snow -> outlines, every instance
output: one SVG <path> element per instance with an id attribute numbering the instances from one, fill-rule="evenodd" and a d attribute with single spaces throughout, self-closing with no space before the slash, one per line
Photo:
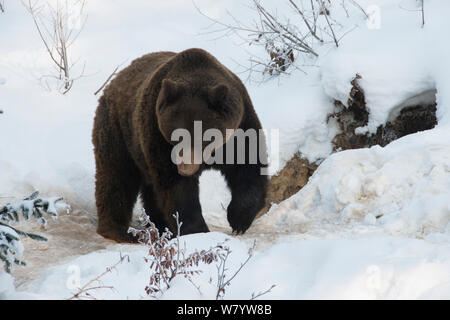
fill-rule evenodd
<path id="1" fill-rule="evenodd" d="M 339 20 L 348 29 L 359 26 L 341 39 L 339 49 L 329 45 L 315 48 L 320 54 L 315 66 L 306 69 L 306 75 L 299 72 L 262 84 L 251 83 L 246 85 L 264 128 L 279 130 L 280 168 L 298 150 L 311 162 L 317 161 L 320 165 L 306 186 L 292 197 L 273 207 L 242 236 L 231 236 L 224 209 L 232 198 L 224 180 L 218 172 L 207 172 L 200 178 L 200 198 L 206 221 L 214 232 L 181 237 L 189 250 L 207 248 L 227 239 L 232 252 L 229 262 L 230 274 L 246 259 L 249 247 L 257 240 L 256 253 L 226 290 L 225 299 L 245 299 L 276 285 L 263 299 L 450 299 L 450 61 L 450 45 L 445 41 L 450 24 L 444 13 L 450 11 L 450 3 L 434 0 L 425 1 L 425 26 L 421 27 L 420 12 L 415 11 L 419 2 L 412 0 L 360 0 L 361 7 L 376 5 L 380 10 L 380 28 L 368 28 L 364 16 L 355 9 L 350 10 L 348 19 L 341 10 Z M 1 101 L 0 130 L 0 205 L 22 198 L 36 189 L 46 196 L 61 195 L 72 206 L 73 212 L 48 223 L 47 230 L 41 233 L 50 238 L 45 248 L 24 239 L 23 259 L 30 264 L 26 267 L 16 266 L 12 276 L 0 271 L 0 299 L 61 299 L 70 297 L 76 290 L 73 284 L 84 284 L 118 261 L 120 254 L 130 256 L 130 262 L 124 262 L 101 280 L 103 284 L 115 288 L 97 290 L 92 294 L 99 299 L 147 299 L 144 289 L 149 278 L 145 247 L 133 245 L 118 245 L 95 235 L 95 227 L 91 222 L 95 216 L 93 177 L 94 167 L 90 135 L 97 97 L 93 94 L 117 65 L 151 51 L 164 50 L 178 51 L 191 47 L 204 47 L 235 72 L 241 71 L 234 61 L 245 62 L 252 48 L 242 48 L 241 40 L 227 37 L 213 40 L 204 35 L 197 35 L 209 24 L 196 11 L 190 2 L 179 1 L 156 5 L 152 2 L 130 1 L 125 8 L 113 2 L 107 6 L 92 1 L 87 7 L 89 19 L 74 49 L 76 55 L 86 57 L 90 76 L 77 82 L 68 96 L 44 92 L 32 75 L 49 66 L 45 50 L 31 30 L 32 24 L 20 5 L 12 3 L 1 17 L 6 29 L 1 42 L 9 45 L 0 48 Z M 373 132 L 408 104 L 437 102 L 438 125 L 434 129 L 406 136 L 385 146 L 332 153 L 332 140 L 339 129 L 325 120 L 333 108 L 333 99 L 347 103 L 351 80 L 359 73 L 370 115 L 368 126 L 357 129 L 360 133 Z M 200 291 L 182 277 L 177 277 L 163 299 L 215 299 L 216 267 L 201 266 L 202 273 L 193 279 Z M 196 1 L 197 5 L 216 18 L 227 18 L 227 10 L 247 19 L 252 13 L 238 1 Z"/>
<path id="2" fill-rule="evenodd" d="M 6 273 L 7 272 L 1 272 L 0 275 L 0 284 L 1 282 L 0 291 L 0 299 L 5 300 L 3 299 L 9 298 L 13 295 L 15 290 L 14 283 L 14 279 L 11 275 Z"/>
<path id="3" fill-rule="evenodd" d="M 426 8 L 427 18 L 423 29 L 419 27 L 418 12 L 412 13 L 412 9 L 418 10 L 416 1 L 378 1 L 380 7 L 381 21 L 380 28 L 369 30 L 365 32 L 351 32 L 347 35 L 338 49 L 334 49 L 325 57 L 321 67 L 322 83 L 326 94 L 346 104 L 350 90 L 350 81 L 358 73 L 363 77 L 359 82 L 364 89 L 367 106 L 370 112 L 368 125 L 364 128 L 360 128 L 359 133 L 375 132 L 377 127 L 387 121 L 391 113 L 397 111 L 401 103 L 419 94 L 434 90 L 441 80 L 447 82 L 449 66 L 446 57 L 450 51 L 449 45 L 444 41 L 436 41 L 436 35 L 440 33 L 439 28 L 448 25 L 444 15 L 439 13 L 449 9 L 449 3 L 444 4 L 437 1 L 427 1 Z M 421 102 L 430 102 L 430 96 L 425 95 L 425 99 L 417 100 Z M 373 4 L 373 1 L 359 1 L 363 5 Z M 444 106 L 438 105 L 439 110 Z"/>
<path id="4" fill-rule="evenodd" d="M 450 229 L 450 210 L 449 206 L 450 184 L 450 146 L 430 144 L 435 135 L 444 136 L 442 132 L 437 130 L 430 132 L 424 132 L 398 140 L 383 148 L 376 146 L 369 149 L 350 150 L 334 154 L 325 160 L 311 178 L 308 184 L 298 193 L 277 207 L 272 209 L 272 213 L 261 218 L 280 225 L 296 225 L 295 222 L 324 220 L 333 221 L 337 224 L 347 224 L 351 222 L 380 226 L 387 234 L 421 237 L 430 233 L 447 233 Z M 413 144 L 419 136 L 421 143 Z M 288 223 L 292 216 L 293 222 Z"/>
<path id="5" fill-rule="evenodd" d="M 273 284 L 277 285 L 263 298 L 270 299 L 425 299 L 448 297 L 450 293 L 450 248 L 448 243 L 436 243 L 414 239 L 398 238 L 386 236 L 372 236 L 363 238 L 345 239 L 329 239 L 297 241 L 284 239 L 265 251 L 257 251 L 247 264 L 226 289 L 225 299 L 250 299 L 251 295 L 268 289 Z M 90 293 L 98 299 L 146 299 L 144 288 L 149 278 L 149 265 L 142 260 L 147 250 L 126 246 L 116 246 L 105 251 L 98 251 L 73 259 L 67 263 L 49 268 L 40 279 L 24 287 L 24 292 L 14 292 L 9 297 L 17 299 L 55 299 L 68 298 L 76 292 L 72 279 L 79 272 L 81 285 L 93 279 L 119 260 L 120 254 L 129 256 L 130 262 L 124 262 L 100 280 L 103 286 L 114 286 L 113 290 L 106 288 L 96 290 Z M 216 272 L 214 266 L 202 267 L 204 272 L 192 279 L 199 289 L 182 277 L 176 278 L 164 295 L 163 299 L 214 299 L 217 291 L 215 286 Z M 188 248 L 207 249 L 209 244 L 229 239 L 229 245 L 234 249 L 229 259 L 229 276 L 235 271 L 247 256 L 247 246 L 240 241 L 220 233 L 212 233 L 184 237 Z"/>

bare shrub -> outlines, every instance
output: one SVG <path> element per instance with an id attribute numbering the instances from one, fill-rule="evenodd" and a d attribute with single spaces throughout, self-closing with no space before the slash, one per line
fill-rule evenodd
<path id="1" fill-rule="evenodd" d="M 144 210 L 139 218 L 140 224 L 140 229 L 130 227 L 128 231 L 138 238 L 139 242 L 145 245 L 149 248 L 145 261 L 150 265 L 151 274 L 149 282 L 145 288 L 146 293 L 155 298 L 160 297 L 167 290 L 171 287 L 171 283 L 176 276 L 183 276 L 201 293 L 200 289 L 193 280 L 194 276 L 202 272 L 199 268 L 200 264 L 209 265 L 216 262 L 217 274 L 216 288 L 217 287 L 216 299 L 223 299 L 226 288 L 253 256 L 253 252 L 257 242 L 249 250 L 249 254 L 247 258 L 231 276 L 227 276 L 228 269 L 226 264 L 231 253 L 231 249 L 223 243 L 219 243 L 211 247 L 207 250 L 197 250 L 187 255 L 186 245 L 181 246 L 180 239 L 180 231 L 182 226 L 182 222 L 180 222 L 178 213 L 173 216 L 176 222 L 177 228 L 177 234 L 174 239 L 172 233 L 166 228 L 161 234 Z M 273 287 L 257 294 L 252 294 L 252 300 L 269 292 Z"/>
<path id="2" fill-rule="evenodd" d="M 218 260 L 224 253 L 225 248 L 222 244 L 218 244 L 208 250 L 195 251 L 187 255 L 185 246 L 181 248 L 180 241 L 180 231 L 182 224 L 179 220 L 178 212 L 175 216 L 177 227 L 177 234 L 176 238 L 172 240 L 173 234 L 167 228 L 161 234 L 145 212 L 140 217 L 140 222 L 143 229 L 137 229 L 130 227 L 129 232 L 138 237 L 138 241 L 149 248 L 148 255 L 144 260 L 150 264 L 151 274 L 149 282 L 145 289 L 146 293 L 154 297 L 158 294 L 163 294 L 166 290 L 170 288 L 172 280 L 178 275 L 182 275 L 192 283 L 192 277 L 201 272 L 198 268 L 200 263 L 206 264 L 210 264 Z"/>
<path id="3" fill-rule="evenodd" d="M 230 14 L 232 22 L 226 23 L 210 17 L 203 13 L 197 8 L 199 12 L 213 22 L 213 26 L 220 26 L 209 33 L 221 33 L 225 36 L 236 35 L 249 45 L 263 46 L 266 55 L 262 57 L 251 55 L 249 60 L 250 66 L 245 68 L 248 72 L 263 74 L 268 79 L 286 73 L 293 69 L 304 71 L 303 68 L 309 65 L 311 60 L 317 58 L 319 54 L 315 47 L 331 44 L 338 48 L 341 39 L 354 28 L 346 28 L 334 18 L 334 11 L 343 10 L 349 16 L 346 0 L 340 0 L 340 6 L 335 5 L 329 0 L 287 0 L 288 8 L 297 19 L 291 19 L 279 14 L 277 10 L 270 10 L 262 4 L 262 0 L 249 0 L 251 9 L 255 12 L 255 18 L 250 22 L 242 22 Z M 369 17 L 355 0 L 347 1 L 351 6 L 364 14 L 365 18 Z"/>
<path id="4" fill-rule="evenodd" d="M 232 281 L 248 262 L 252 258 L 254 249 L 256 245 L 256 241 L 254 241 L 253 246 L 249 250 L 247 259 L 242 263 L 241 263 L 239 268 L 229 277 L 227 277 L 226 272 L 229 270 L 226 266 L 227 260 L 231 252 L 230 248 L 226 247 L 224 251 L 224 254 L 219 257 L 219 263 L 217 266 L 217 287 L 216 300 L 223 299 L 226 292 L 226 287 L 230 285 Z"/>
<path id="5" fill-rule="evenodd" d="M 84 13 L 84 9 L 86 4 L 86 0 L 57 0 L 54 6 L 50 2 L 39 0 L 22 0 L 22 3 L 30 14 L 40 38 L 42 41 L 53 64 L 54 69 L 47 74 L 41 76 L 40 81 L 43 86 L 49 90 L 55 89 L 60 93 L 65 94 L 70 91 L 75 81 L 84 76 L 85 62 L 80 71 L 75 75 L 74 68 L 78 61 L 70 58 L 69 51 L 82 30 L 86 21 L 87 17 Z"/>

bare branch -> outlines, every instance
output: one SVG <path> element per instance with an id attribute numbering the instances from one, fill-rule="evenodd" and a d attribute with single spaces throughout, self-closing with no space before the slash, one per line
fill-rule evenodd
<path id="1" fill-rule="evenodd" d="M 347 30 L 331 16 L 332 3 L 327 0 L 288 0 L 288 5 L 299 18 L 295 23 L 289 19 L 280 15 L 275 11 L 271 11 L 264 6 L 261 0 L 251 0 L 251 9 L 255 11 L 256 15 L 254 20 L 242 22 L 232 15 L 228 13 L 232 20 L 231 23 L 220 21 L 205 14 L 193 3 L 198 12 L 210 20 L 213 26 L 219 26 L 219 28 L 208 33 L 219 33 L 225 36 L 236 35 L 249 45 L 262 46 L 267 54 L 265 57 L 250 57 L 249 61 L 250 67 L 245 69 L 250 72 L 262 73 L 266 81 L 281 74 L 290 74 L 287 70 L 294 69 L 304 72 L 303 67 L 310 65 L 309 61 L 318 57 L 320 52 L 315 47 L 332 44 L 339 48 L 339 42 L 346 34 L 354 29 Z M 355 0 L 351 0 L 353 5 L 367 15 L 363 9 Z M 349 16 L 344 0 L 341 0 L 341 6 Z"/>
<path id="2" fill-rule="evenodd" d="M 113 77 L 117 75 L 117 72 L 119 68 L 120 68 L 122 64 L 119 64 L 108 77 L 98 90 L 93 94 L 96 95 L 101 91 L 103 90 L 103 89 L 109 82 Z"/>
<path id="3" fill-rule="evenodd" d="M 350 0 L 350 1 L 355 7 L 359 8 L 364 15 L 365 15 L 366 19 L 370 18 L 369 17 L 369 15 L 367 13 L 358 2 L 354 0 Z"/>
<path id="4" fill-rule="evenodd" d="M 312 28 L 310 24 L 306 18 L 302 10 L 300 10 L 293 0 L 289 0 L 289 1 L 291 4 L 300 15 L 311 34 L 314 37 L 321 42 L 323 42 L 323 39 L 317 36 L 316 30 L 316 18 L 314 21 L 314 25 L 313 23 L 314 28 Z M 314 9 L 314 7 L 313 2 L 311 0 L 311 4 Z"/>
<path id="5" fill-rule="evenodd" d="M 38 22 L 38 13 L 36 7 L 35 9 L 36 3 L 33 5 L 31 4 L 31 0 L 28 0 L 28 5 L 23 2 L 23 3 L 28 11 L 32 17 L 33 21 L 41 39 L 45 46 L 49 55 L 53 62 L 57 65 L 60 70 L 64 69 L 64 67 L 58 62 L 54 56 L 53 51 L 51 50 L 49 45 L 41 30 L 40 24 Z"/>
<path id="6" fill-rule="evenodd" d="M 270 292 L 271 292 L 271 291 L 275 286 L 276 288 L 276 285 L 272 285 L 271 287 L 264 291 L 257 293 L 259 294 L 254 294 L 253 292 L 251 299 L 249 300 L 254 300 L 261 296 L 262 296 Z"/>
<path id="7" fill-rule="evenodd" d="M 87 0 L 81 0 L 70 2 L 61 0 L 57 0 L 56 6 L 52 6 L 49 2 L 42 3 L 42 0 L 28 1 L 22 0 L 22 3 L 31 16 L 40 38 L 43 43 L 50 58 L 56 68 L 56 73 L 44 76 L 41 78 L 52 78 L 56 83 L 56 88 L 60 93 L 65 94 L 70 91 L 75 81 L 84 75 L 85 63 L 80 74 L 77 78 L 73 76 L 73 68 L 76 63 L 72 63 L 69 57 L 68 49 L 78 37 L 84 26 L 87 18 L 83 12 Z M 83 21 L 78 29 L 70 24 L 74 23 L 70 19 L 78 21 Z M 48 81 L 45 81 L 45 87 L 50 88 Z"/>
<path id="8" fill-rule="evenodd" d="M 421 6 L 422 22 L 422 27 L 424 26 L 425 22 L 425 17 L 424 4 L 424 0 L 420 0 L 421 2 Z"/>
<path id="9" fill-rule="evenodd" d="M 70 297 L 65 300 L 86 299 L 96 299 L 90 293 L 90 291 L 101 289 L 109 289 L 113 290 L 115 287 L 101 285 L 101 280 L 105 275 L 112 272 L 112 270 L 116 269 L 118 265 L 125 261 L 129 262 L 129 256 L 127 255 L 124 256 L 120 255 L 120 259 L 112 266 L 106 268 L 106 270 L 96 277 L 92 279 L 80 288 L 77 293 Z M 95 283 L 100 283 L 100 285 L 96 286 L 91 286 Z"/>
<path id="10" fill-rule="evenodd" d="M 323 0 L 319 0 L 321 5 L 321 12 L 323 12 L 323 16 L 325 17 L 327 23 L 332 34 L 333 39 L 335 43 L 336 47 L 339 47 L 339 44 L 332 26 L 328 17 L 328 11 Z"/>
<path id="11" fill-rule="evenodd" d="M 218 266 L 217 265 L 218 274 L 216 300 L 224 297 L 226 287 L 230 285 L 231 282 L 249 261 L 252 258 L 254 250 L 256 246 L 256 239 L 249 251 L 248 255 L 246 259 L 232 275 L 227 280 L 225 272 L 227 271 L 226 264 L 228 258 L 231 252 L 230 248 L 225 248 L 227 254 L 219 256 L 220 262 Z"/>

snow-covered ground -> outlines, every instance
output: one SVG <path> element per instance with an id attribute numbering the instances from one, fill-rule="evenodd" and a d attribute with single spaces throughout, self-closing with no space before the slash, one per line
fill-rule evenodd
<path id="1" fill-rule="evenodd" d="M 231 199 L 222 176 L 215 172 L 205 173 L 201 178 L 201 201 L 205 217 L 214 232 L 182 237 L 188 250 L 208 248 L 226 240 L 232 251 L 229 261 L 229 276 L 246 259 L 249 248 L 256 238 L 257 244 L 254 255 L 226 290 L 225 299 L 249 299 L 252 295 L 276 285 L 264 298 L 271 299 L 333 298 L 390 299 L 450 299 L 450 77 L 450 45 L 445 41 L 450 24 L 444 12 L 450 12 L 450 3 L 439 0 L 425 0 L 425 26 L 421 28 L 421 17 L 416 0 L 359 0 L 363 9 L 375 5 L 379 10 L 379 26 L 368 25 L 362 12 L 354 9 L 338 17 L 340 23 L 352 30 L 341 39 L 339 49 L 329 45 L 318 47 L 319 57 L 314 67 L 307 68 L 307 75 L 298 72 L 264 84 L 248 84 L 248 89 L 264 127 L 280 129 L 280 159 L 282 164 L 299 150 L 311 161 L 325 158 L 308 183 L 300 192 L 276 206 L 255 222 L 244 236 L 231 236 L 224 209 Z M 201 47 L 209 51 L 232 70 L 241 71 L 235 61 L 246 62 L 248 48 L 243 48 L 239 39 L 198 34 L 210 23 L 197 12 L 190 1 L 153 2 L 134 0 L 125 6 L 113 1 L 106 6 L 100 2 L 90 1 L 87 7 L 89 19 L 74 48 L 74 54 L 86 59 L 87 77 L 79 80 L 68 96 L 44 92 L 33 76 L 49 66 L 45 50 L 34 32 L 32 21 L 19 3 L 11 2 L 1 17 L 2 28 L 0 54 L 0 109 L 4 111 L 0 116 L 0 204 L 25 196 L 38 188 L 44 196 L 62 195 L 73 208 L 72 213 L 49 222 L 47 231 L 39 231 L 50 239 L 44 244 L 24 239 L 24 260 L 28 262 L 28 267 L 16 266 L 11 276 L 0 271 L 0 298 L 38 299 L 70 297 L 75 291 L 73 281 L 83 284 L 96 277 L 126 253 L 131 262 L 124 262 L 101 280 L 105 286 L 114 286 L 115 290 L 103 289 L 93 292 L 95 298 L 147 298 L 144 290 L 149 278 L 149 265 L 143 260 L 147 253 L 145 246 L 118 245 L 95 234 L 95 216 L 93 176 L 94 168 L 90 135 L 97 97 L 93 94 L 117 65 L 148 52 L 163 50 L 179 51 L 191 47 Z M 394 117 L 406 101 L 437 102 L 438 125 L 434 129 L 403 137 L 387 146 L 345 151 L 331 155 L 333 138 L 337 129 L 325 122 L 333 107 L 333 99 L 347 101 L 351 81 L 358 72 L 362 77 L 360 83 L 364 90 L 370 115 L 368 126 L 358 130 L 373 132 L 377 126 Z M 179 276 L 164 295 L 165 299 L 215 299 L 216 267 L 209 264 L 193 280 L 200 290 Z M 216 19 L 228 19 L 227 10 L 245 20 L 253 14 L 239 1 L 199 1 L 196 5 Z M 276 1 L 263 1 L 272 7 Z"/>

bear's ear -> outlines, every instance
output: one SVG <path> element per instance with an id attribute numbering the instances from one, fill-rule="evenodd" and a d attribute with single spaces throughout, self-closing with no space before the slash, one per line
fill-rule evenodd
<path id="1" fill-rule="evenodd" d="M 179 98 L 183 92 L 184 88 L 185 87 L 181 84 L 169 79 L 164 79 L 162 82 L 161 89 L 158 98 L 158 102 L 161 103 L 163 102 L 168 103 L 173 102 Z"/>
<path id="2" fill-rule="evenodd" d="M 225 104 L 225 100 L 228 94 L 229 90 L 229 89 L 226 85 L 222 84 L 219 84 L 209 88 L 208 95 L 209 102 L 211 103 L 213 107 L 220 108 L 224 106 Z"/>

